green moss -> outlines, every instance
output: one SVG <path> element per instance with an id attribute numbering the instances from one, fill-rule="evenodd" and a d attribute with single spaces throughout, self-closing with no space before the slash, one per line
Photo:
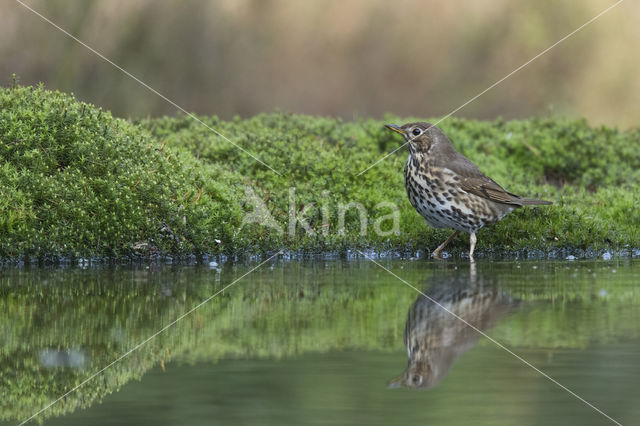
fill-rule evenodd
<path id="1" fill-rule="evenodd" d="M 189 117 L 161 118 L 131 122 L 115 118 L 96 107 L 75 100 L 72 96 L 37 88 L 18 86 L 0 90 L 0 185 L 4 191 L 0 203 L 0 256 L 7 258 L 25 257 L 167 255 L 263 252 L 284 249 L 307 252 L 344 251 L 352 247 L 406 252 L 435 247 L 449 231 L 431 229 L 407 202 L 401 171 L 407 154 L 403 148 L 361 176 L 357 174 L 402 143 L 397 136 L 383 129 L 383 122 L 372 120 L 345 122 L 338 119 L 277 113 L 224 122 L 213 116 L 199 118 L 278 171 L 280 176 Z M 540 249 L 543 253 L 590 248 L 595 250 L 640 247 L 640 211 L 636 194 L 640 178 L 640 132 L 590 127 L 585 121 L 543 120 L 481 122 L 450 118 L 439 124 L 458 149 L 473 160 L 484 171 L 512 192 L 554 200 L 555 206 L 520 209 L 495 226 L 480 231 L 478 248 L 481 253 L 509 253 Z M 242 221 L 255 206 L 247 196 L 247 187 L 260 198 L 281 230 Z M 399 232 L 380 236 L 374 229 L 375 220 L 392 211 L 381 202 L 398 205 Z M 305 216 L 313 235 L 308 235 L 299 224 L 294 235 L 289 234 L 291 188 L 295 188 L 295 212 L 312 203 Z M 345 213 L 345 232 L 340 234 L 338 208 L 355 201 L 368 211 L 367 235 L 361 235 L 358 209 L 350 208 Z M 458 240 L 451 249 L 454 254 L 466 252 L 466 240 Z M 388 117 L 389 121 L 401 123 L 412 119 Z"/>
<path id="2" fill-rule="evenodd" d="M 27 86 L 0 91 L 0 184 L 3 194 L 0 201 L 0 255 L 6 257 L 29 256 L 85 256 L 100 255 L 117 256 L 137 251 L 190 252 L 203 248 L 210 237 L 220 238 L 233 232 L 222 225 L 231 214 L 225 207 L 233 197 L 225 182 L 226 174 L 215 167 L 203 168 L 194 167 L 194 158 L 164 148 L 161 142 L 153 138 L 143 129 L 93 106 L 79 102 L 69 95 Z M 207 238 L 200 233 L 206 228 Z"/>

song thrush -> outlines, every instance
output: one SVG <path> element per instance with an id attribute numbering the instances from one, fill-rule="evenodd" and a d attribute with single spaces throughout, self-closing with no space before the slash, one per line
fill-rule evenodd
<path id="1" fill-rule="evenodd" d="M 526 205 L 550 205 L 551 201 L 524 198 L 506 191 L 493 180 L 485 175 L 467 158 L 455 150 L 451 142 L 438 127 L 426 122 L 417 122 L 399 126 L 387 124 L 387 128 L 403 135 L 409 146 L 409 156 L 404 171 L 406 188 L 410 203 L 426 220 L 434 228 L 451 228 L 456 231 L 431 253 L 435 257 L 439 257 L 442 250 L 462 231 L 470 234 L 470 247 L 469 256 L 472 261 L 477 238 L 475 233 L 484 226 L 495 223 L 516 208 Z"/>

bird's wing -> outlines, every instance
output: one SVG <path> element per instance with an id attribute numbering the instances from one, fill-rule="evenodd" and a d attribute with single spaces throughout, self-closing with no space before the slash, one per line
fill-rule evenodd
<path id="1" fill-rule="evenodd" d="M 465 191 L 490 200 L 496 202 L 521 206 L 522 203 L 517 195 L 508 192 L 499 185 L 496 182 L 485 176 L 484 179 L 480 178 L 462 178 L 461 183 L 461 188 Z"/>
<path id="2" fill-rule="evenodd" d="M 467 192 L 495 202 L 519 206 L 522 205 L 521 197 L 508 192 L 493 180 L 485 175 L 469 160 L 460 154 L 457 154 L 460 156 L 448 165 L 451 170 L 460 177 L 460 185 L 461 189 Z"/>

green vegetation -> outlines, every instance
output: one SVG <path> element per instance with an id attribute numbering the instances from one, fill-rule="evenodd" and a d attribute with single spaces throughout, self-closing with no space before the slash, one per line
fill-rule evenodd
<path id="1" fill-rule="evenodd" d="M 232 234 L 233 229 L 222 229 L 241 212 L 234 212 L 225 172 L 214 167 L 200 168 L 192 157 L 164 147 L 144 130 L 124 120 L 113 118 L 108 112 L 74 100 L 70 95 L 28 87 L 17 87 L 0 91 L 0 185 L 3 189 L 0 204 L 0 255 L 6 257 L 31 256 L 115 256 L 134 253 L 138 250 L 160 250 L 165 253 L 191 252 L 204 247 L 218 233 Z"/>
<path id="2" fill-rule="evenodd" d="M 133 122 L 115 118 L 98 108 L 75 100 L 72 96 L 39 88 L 17 86 L 0 90 L 0 258 L 111 257 L 165 255 L 262 253 L 283 249 L 304 253 L 343 252 L 354 247 L 408 253 L 435 247 L 450 231 L 431 229 L 407 202 L 401 173 L 407 152 L 401 150 L 359 177 L 358 173 L 401 143 L 397 136 L 385 130 L 380 121 L 366 120 L 346 122 L 336 119 L 277 113 L 226 122 L 210 116 L 199 118 L 281 173 L 275 173 L 189 117 L 150 119 Z M 590 127 L 586 122 L 545 119 L 484 122 L 449 118 L 439 125 L 459 150 L 476 162 L 481 169 L 512 192 L 553 200 L 555 206 L 520 209 L 495 226 L 479 232 L 478 255 L 574 253 L 580 255 L 608 249 L 624 251 L 640 247 L 640 199 L 636 196 L 640 178 L 640 132 Z M 243 223 L 243 218 L 255 208 L 250 191 L 262 199 L 281 231 L 257 223 Z M 290 236 L 290 188 L 295 188 L 295 214 L 306 204 L 315 203 L 303 215 L 314 235 L 310 235 L 298 224 L 295 234 Z M 393 212 L 384 202 L 398 205 L 399 232 L 375 233 L 376 220 Z M 339 206 L 359 202 L 367 211 L 366 235 L 360 235 L 360 217 L 357 208 L 346 209 L 344 233 L 339 232 Z M 454 256 L 466 252 L 467 240 L 458 239 L 451 249 Z M 393 221 L 388 218 L 377 225 L 384 231 L 390 231 Z M 412 119 L 388 117 L 389 121 L 401 123 Z"/>

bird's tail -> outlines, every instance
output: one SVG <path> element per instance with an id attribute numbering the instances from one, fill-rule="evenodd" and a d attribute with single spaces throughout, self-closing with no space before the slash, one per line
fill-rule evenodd
<path id="1" fill-rule="evenodd" d="M 531 199 L 523 198 L 518 201 L 523 205 L 551 205 L 554 204 L 550 201 L 535 199 Z"/>

